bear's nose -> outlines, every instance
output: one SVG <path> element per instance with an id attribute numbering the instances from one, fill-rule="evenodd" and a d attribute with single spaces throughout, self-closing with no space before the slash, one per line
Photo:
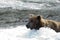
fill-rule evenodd
<path id="1" fill-rule="evenodd" d="M 28 27 L 30 26 L 26 25 L 27 28 L 30 28 Z"/>
<path id="2" fill-rule="evenodd" d="M 28 25 L 25 26 L 28 27 Z"/>

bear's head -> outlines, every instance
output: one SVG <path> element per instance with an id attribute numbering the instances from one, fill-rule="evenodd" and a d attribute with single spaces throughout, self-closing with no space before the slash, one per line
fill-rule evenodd
<path id="1" fill-rule="evenodd" d="M 32 29 L 39 30 L 40 27 L 43 27 L 42 22 L 41 18 L 42 20 L 42 16 L 38 16 L 32 15 L 29 19 L 27 25 L 26 23 L 26 27 L 31 29 L 32 31 Z"/>

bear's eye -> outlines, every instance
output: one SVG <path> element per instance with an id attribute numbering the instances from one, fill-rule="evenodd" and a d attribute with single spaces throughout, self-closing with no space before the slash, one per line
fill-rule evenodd
<path id="1" fill-rule="evenodd" d="M 33 22 L 33 20 L 30 21 Z"/>

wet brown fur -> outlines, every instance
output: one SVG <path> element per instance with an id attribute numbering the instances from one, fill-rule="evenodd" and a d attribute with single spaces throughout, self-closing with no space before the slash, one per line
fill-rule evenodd
<path id="1" fill-rule="evenodd" d="M 44 19 L 41 15 L 40 17 L 40 25 L 43 27 L 49 27 L 56 31 L 56 32 L 60 32 L 60 22 L 59 22 L 52 20 Z M 33 16 L 28 20 L 33 20 L 34 21 L 33 25 L 34 23 L 33 28 L 35 25 L 35 21 L 37 20 L 37 16 Z"/>

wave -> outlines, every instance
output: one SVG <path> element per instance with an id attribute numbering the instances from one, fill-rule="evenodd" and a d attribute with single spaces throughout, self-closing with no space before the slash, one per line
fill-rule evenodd
<path id="1" fill-rule="evenodd" d="M 0 40 L 60 40 L 60 33 L 57 33 L 53 30 L 49 28 L 42 28 L 39 30 L 31 30 L 26 28 L 25 25 L 22 25 L 18 26 L 16 28 L 8 29 L 0 29 Z"/>
<path id="2" fill-rule="evenodd" d="M 25 10 L 29 9 L 28 10 L 34 9 L 38 10 L 43 9 L 47 9 L 51 8 L 51 9 L 56 7 L 57 9 L 58 5 L 60 7 L 59 3 L 60 5 L 60 1 L 58 0 L 2 0 L 4 1 L 0 0 L 0 8 L 8 7 L 12 7 L 14 9 L 18 9 L 22 10 L 27 9 Z"/>

